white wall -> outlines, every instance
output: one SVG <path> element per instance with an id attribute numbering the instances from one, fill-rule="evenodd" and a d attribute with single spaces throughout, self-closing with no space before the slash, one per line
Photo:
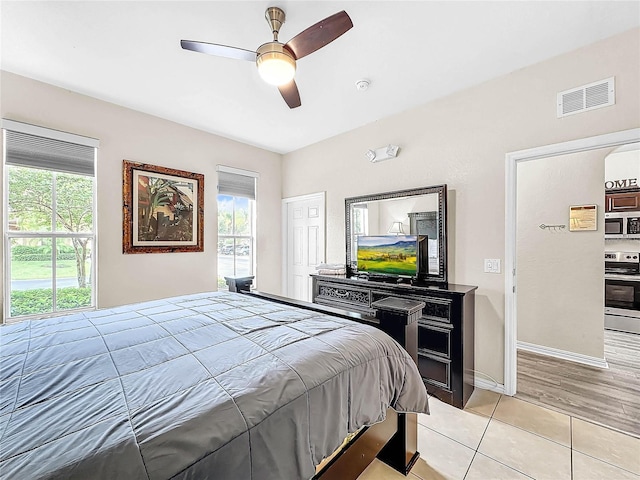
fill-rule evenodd
<path id="1" fill-rule="evenodd" d="M 610 252 L 640 252 L 640 239 L 605 239 L 605 246 L 604 250 Z"/>
<path id="2" fill-rule="evenodd" d="M 517 238 L 516 243 L 517 263 L 517 340 L 580 354 L 600 359 L 604 358 L 604 185 L 604 158 L 611 149 L 600 149 L 592 151 L 546 158 L 521 163 L 518 167 L 517 188 Z M 597 204 L 598 214 L 596 231 L 569 231 L 569 206 Z M 539 229 L 540 224 L 551 225 L 565 225 L 564 229 Z"/>
<path id="3" fill-rule="evenodd" d="M 234 141 L 6 72 L 1 73 L 1 116 L 6 118 L 100 139 L 97 170 L 98 234 L 98 278 L 97 303 L 101 308 L 176 295 L 217 289 L 217 243 L 216 164 L 222 164 L 258 172 L 257 235 L 257 283 L 262 291 L 280 292 L 281 198 L 281 155 L 270 152 Z M 204 252 L 123 255 L 122 250 L 122 163 L 124 159 L 205 174 Z"/>
<path id="4" fill-rule="evenodd" d="M 283 196 L 288 197 L 323 190 L 327 192 L 327 261 L 344 262 L 344 198 L 367 194 L 440 184 L 448 184 L 450 282 L 479 285 L 476 296 L 476 369 L 502 383 L 504 362 L 504 274 L 483 274 L 483 258 L 504 258 L 505 190 L 505 153 L 622 130 L 640 126 L 640 28 L 619 35 L 397 115 L 383 119 L 284 156 L 283 165 Z M 609 77 L 616 76 L 616 105 L 560 119 L 556 118 L 556 93 Z M 393 160 L 372 165 L 363 156 L 371 145 L 392 143 L 401 146 L 400 156 Z M 416 79 L 428 88 L 430 78 Z"/>

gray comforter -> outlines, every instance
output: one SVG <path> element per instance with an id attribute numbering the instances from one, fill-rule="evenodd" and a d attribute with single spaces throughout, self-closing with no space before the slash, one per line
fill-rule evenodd
<path id="1" fill-rule="evenodd" d="M 192 295 L 0 327 L 0 477 L 10 479 L 69 478 L 78 479 L 304 479 L 314 475 L 314 466 L 339 446 L 344 437 L 362 426 L 382 421 L 389 405 L 399 411 L 428 412 L 426 391 L 413 361 L 395 341 L 375 328 L 349 321 L 238 294 L 218 292 Z"/>

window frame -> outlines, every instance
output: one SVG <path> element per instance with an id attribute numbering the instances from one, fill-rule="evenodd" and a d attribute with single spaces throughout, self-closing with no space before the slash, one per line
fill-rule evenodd
<path id="1" fill-rule="evenodd" d="M 232 222 L 232 231 L 235 232 L 235 225 L 236 211 L 235 207 L 237 198 L 247 198 L 249 206 L 249 213 L 251 218 L 250 225 L 250 235 L 235 235 L 221 234 L 218 229 L 218 245 L 223 240 L 233 239 L 233 267 L 234 271 L 233 275 L 237 275 L 236 266 L 236 259 L 238 255 L 236 251 L 237 245 L 236 240 L 249 240 L 250 245 L 249 266 L 249 275 L 255 276 L 256 258 L 256 205 L 257 201 L 251 198 L 226 194 L 217 194 L 216 201 L 219 213 L 219 196 L 225 196 L 233 199 Z M 217 261 L 217 266 L 216 279 L 220 279 L 220 262 Z M 255 279 L 252 288 L 256 288 Z M 217 291 L 224 291 L 219 286 Z M 218 251 L 216 258 L 218 259 L 220 254 Z"/>
<path id="2" fill-rule="evenodd" d="M 219 164 L 215 167 L 218 175 L 216 202 L 218 208 L 218 196 L 222 194 L 234 198 L 234 209 L 232 213 L 234 232 L 235 230 L 235 198 L 246 198 L 250 201 L 251 215 L 251 236 L 225 235 L 221 235 L 218 228 L 216 229 L 217 235 L 217 244 L 221 239 L 232 238 L 234 242 L 233 256 L 234 276 L 236 271 L 236 238 L 244 239 L 249 238 L 251 243 L 250 268 L 250 275 L 254 277 L 252 288 L 256 288 L 257 285 L 255 273 L 257 269 L 257 217 L 258 183 L 260 173 Z M 219 252 L 216 255 L 216 282 L 219 286 L 220 272 Z M 250 177 L 253 189 L 244 180 L 248 180 Z M 233 175 L 249 178 L 239 178 L 233 179 Z M 217 212 L 219 215 L 219 207 Z"/>
<path id="3" fill-rule="evenodd" d="M 3 260 L 3 310 L 2 323 L 7 324 L 17 323 L 26 320 L 56 317 L 86 311 L 97 310 L 98 264 L 97 180 L 98 176 L 97 160 L 99 141 L 96 139 L 6 119 L 2 119 L 3 150 L 2 155 L 3 174 L 2 237 L 3 246 L 2 250 Z M 87 146 L 93 148 L 93 175 L 83 175 L 91 178 L 92 182 L 91 200 L 92 204 L 92 230 L 88 232 L 69 232 L 61 230 L 56 230 L 55 212 L 58 206 L 56 197 L 57 175 L 72 173 L 59 170 L 49 170 L 53 173 L 52 184 L 52 231 L 33 232 L 13 231 L 9 229 L 9 171 L 13 165 L 7 165 L 7 134 L 9 130 L 61 141 Z M 52 312 L 15 316 L 11 316 L 11 241 L 16 238 L 28 238 L 51 239 L 52 245 L 52 267 L 51 271 L 52 289 Z M 57 288 L 54 282 L 56 276 L 58 239 L 89 238 L 92 244 L 89 275 L 91 292 L 91 302 L 89 306 L 60 310 L 56 310 L 57 298 Z M 34 168 L 24 166 L 20 168 Z"/>

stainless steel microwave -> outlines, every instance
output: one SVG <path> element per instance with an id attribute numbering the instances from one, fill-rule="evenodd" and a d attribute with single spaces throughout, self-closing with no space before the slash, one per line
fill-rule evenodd
<path id="1" fill-rule="evenodd" d="M 605 238 L 620 239 L 640 239 L 640 212 L 635 211 L 633 212 L 627 212 L 605 213 Z"/>

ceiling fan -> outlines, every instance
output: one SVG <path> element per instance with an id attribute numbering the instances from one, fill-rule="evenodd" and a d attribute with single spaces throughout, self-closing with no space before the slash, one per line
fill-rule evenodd
<path id="1" fill-rule="evenodd" d="M 255 61 L 260 75 L 266 82 L 277 86 L 287 105 L 291 108 L 295 108 L 301 105 L 300 95 L 294 79 L 296 68 L 296 61 L 316 51 L 334 40 L 352 28 L 353 24 L 348 14 L 344 10 L 326 18 L 306 29 L 284 44 L 278 41 L 278 33 L 285 20 L 285 14 L 283 10 L 277 7 L 268 7 L 265 13 L 266 19 L 272 30 L 274 40 L 261 45 L 256 52 L 235 47 L 196 41 L 181 40 L 181 48 L 192 51 L 242 60 Z"/>

